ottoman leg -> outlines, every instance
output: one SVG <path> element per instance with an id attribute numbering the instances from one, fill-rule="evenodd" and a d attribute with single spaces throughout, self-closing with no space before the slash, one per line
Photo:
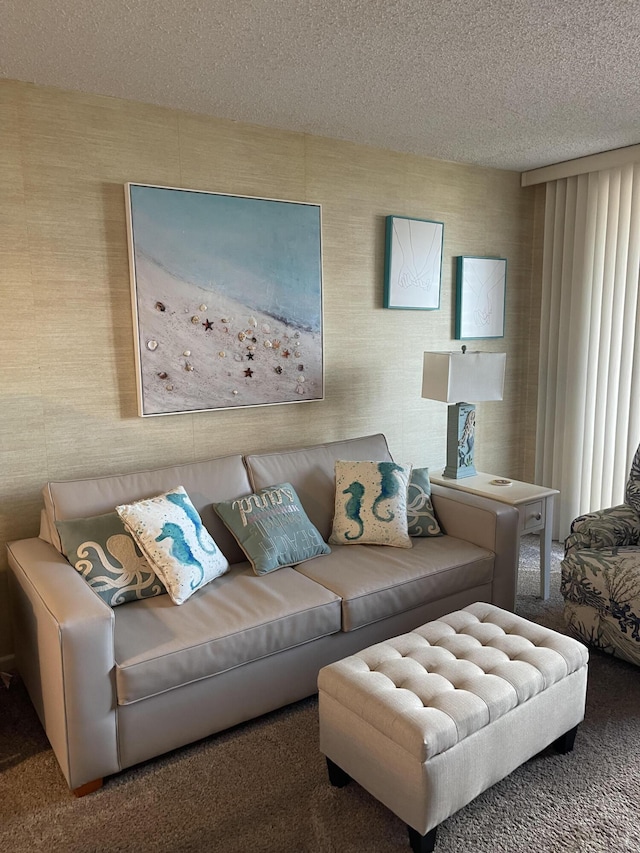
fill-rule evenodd
<path id="1" fill-rule="evenodd" d="M 331 785 L 341 788 L 348 784 L 351 778 L 347 773 L 330 759 L 326 757 L 329 778 Z"/>
<path id="2" fill-rule="evenodd" d="M 554 742 L 554 746 L 557 751 L 562 754 L 567 754 L 573 750 L 575 740 L 578 727 L 577 725 L 568 731 Z"/>
<path id="3" fill-rule="evenodd" d="M 413 853 L 432 853 L 435 847 L 436 839 L 437 827 L 432 828 L 426 835 L 422 835 L 410 826 L 408 828 L 410 845 Z"/>

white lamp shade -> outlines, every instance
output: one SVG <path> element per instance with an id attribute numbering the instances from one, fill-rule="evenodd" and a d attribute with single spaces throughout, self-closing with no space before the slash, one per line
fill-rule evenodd
<path id="1" fill-rule="evenodd" d="M 422 397 L 449 403 L 494 401 L 503 400 L 506 353 L 472 352 L 424 352 Z"/>

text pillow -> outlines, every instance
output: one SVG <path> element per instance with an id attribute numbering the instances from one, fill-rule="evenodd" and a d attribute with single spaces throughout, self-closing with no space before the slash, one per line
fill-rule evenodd
<path id="1" fill-rule="evenodd" d="M 321 555 L 330 553 L 330 549 L 307 516 L 291 483 L 283 483 L 264 488 L 253 494 L 230 501 L 214 504 L 214 509 L 232 533 L 245 553 L 257 575 L 262 575 L 282 567 L 295 565 Z"/>
<path id="2" fill-rule="evenodd" d="M 417 537 L 440 536 L 442 532 L 436 517 L 431 498 L 431 489 L 428 468 L 420 468 L 412 470 L 408 488 L 407 504 L 408 531 L 410 536 Z"/>
<path id="3" fill-rule="evenodd" d="M 355 461 L 340 461 L 335 462 L 336 489 L 333 528 L 329 541 L 333 544 L 376 544 L 410 548 L 412 543 L 408 533 L 407 508 L 407 491 L 411 468 L 391 462 Z"/>
<path id="4" fill-rule="evenodd" d="M 104 515 L 55 522 L 60 536 L 64 555 L 99 597 L 112 607 L 128 602 L 167 593 L 165 587 L 142 554 L 117 513 L 113 512 Z"/>
<path id="5" fill-rule="evenodd" d="M 197 590 L 215 578 L 225 573 L 230 565 L 202 523 L 199 515 L 183 487 L 179 487 L 155 497 L 115 508 L 156 573 L 163 581 L 174 604 L 182 604 Z"/>

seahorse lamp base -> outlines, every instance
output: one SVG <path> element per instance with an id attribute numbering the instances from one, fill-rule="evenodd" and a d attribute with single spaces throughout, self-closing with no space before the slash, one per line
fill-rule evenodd
<path id="1" fill-rule="evenodd" d="M 474 465 L 475 413 L 475 405 L 461 402 L 448 406 L 447 439 L 447 463 L 442 476 L 449 478 L 458 479 L 474 476 L 477 472 Z"/>

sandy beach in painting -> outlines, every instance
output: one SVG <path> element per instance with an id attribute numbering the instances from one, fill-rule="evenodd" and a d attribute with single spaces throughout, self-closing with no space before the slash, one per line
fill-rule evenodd
<path id="1" fill-rule="evenodd" d="M 322 399 L 322 356 L 321 335 L 294 326 L 218 293 L 175 277 L 141 253 L 136 253 L 136 287 L 143 408 L 143 414 L 180 412 Z"/>

